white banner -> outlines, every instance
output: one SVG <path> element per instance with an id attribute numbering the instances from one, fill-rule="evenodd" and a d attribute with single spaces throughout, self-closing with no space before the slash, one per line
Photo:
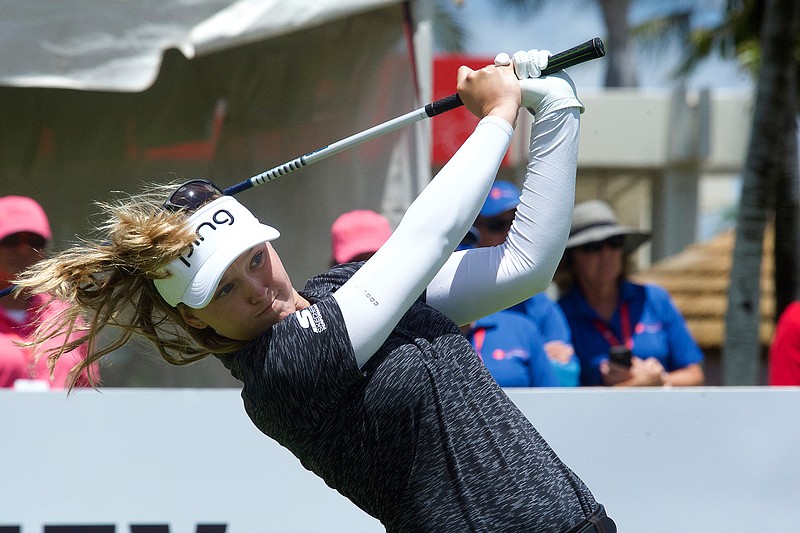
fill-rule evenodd
<path id="1" fill-rule="evenodd" d="M 237 390 L 104 389 L 100 392 L 81 391 L 67 398 L 60 393 L 0 391 L 0 418 L 4 432 L 0 442 L 0 533 L 140 533 L 381 532 L 383 527 L 302 467 L 292 455 L 254 428 L 244 413 Z M 511 389 L 510 395 L 568 465 L 586 482 L 623 532 L 710 532 L 795 531 L 800 521 L 800 389 L 699 388 L 695 389 L 614 391 L 590 389 L 569 390 Z"/>

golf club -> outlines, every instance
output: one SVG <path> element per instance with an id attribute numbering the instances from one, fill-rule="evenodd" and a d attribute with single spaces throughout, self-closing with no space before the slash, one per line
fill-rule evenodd
<path id="1" fill-rule="evenodd" d="M 358 145 L 366 141 L 386 134 L 408 125 L 446 112 L 464 105 L 457 93 L 427 104 L 423 107 L 353 135 L 317 150 L 310 152 L 225 189 L 224 194 L 233 195 L 269 181 Z M 551 56 L 548 61 L 548 67 L 542 70 L 541 76 L 547 75 L 584 62 L 605 56 L 604 44 L 600 38 L 595 37 L 579 45 Z M 0 298 L 10 294 L 14 288 L 13 285 L 0 291 Z"/>
<path id="2" fill-rule="evenodd" d="M 225 189 L 225 194 L 233 195 L 324 159 L 345 150 L 359 145 L 368 140 L 387 134 L 407 125 L 447 112 L 464 105 L 457 93 L 427 104 L 423 107 L 370 128 L 311 152 L 307 153 Z M 596 37 L 579 45 L 553 55 L 549 58 L 547 68 L 543 69 L 541 75 L 545 76 L 564 69 L 605 55 L 605 48 L 601 39 Z"/>

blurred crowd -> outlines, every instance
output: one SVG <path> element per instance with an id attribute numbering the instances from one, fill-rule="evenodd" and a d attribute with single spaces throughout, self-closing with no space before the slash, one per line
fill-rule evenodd
<path id="1" fill-rule="evenodd" d="M 622 225 L 610 205 L 601 199 L 577 203 L 566 249 L 550 290 L 461 327 L 490 373 L 503 387 L 554 387 L 609 386 L 618 387 L 695 386 L 705 384 L 704 356 L 668 292 L 656 284 L 637 284 L 628 277 L 632 270 L 631 255 L 651 237 L 649 231 Z M 80 350 L 60 359 L 51 372 L 45 359 L 24 345 L 44 316 L 60 311 L 59 301 L 22 294 L 0 298 L 0 387 L 23 389 L 63 389 L 71 366 L 85 354 Z M 36 199 L 20 196 L 0 197 L 0 288 L 7 288 L 16 274 L 46 256 L 52 237 L 48 217 Z M 369 259 L 393 233 L 389 220 L 373 210 L 359 209 L 341 214 L 331 225 L 331 265 Z M 510 230 L 521 192 L 513 182 L 497 180 L 459 250 L 502 246 Z M 768 385 L 800 386 L 800 301 L 790 305 L 780 317 L 769 352 Z M 86 375 L 78 383 L 89 384 Z"/>

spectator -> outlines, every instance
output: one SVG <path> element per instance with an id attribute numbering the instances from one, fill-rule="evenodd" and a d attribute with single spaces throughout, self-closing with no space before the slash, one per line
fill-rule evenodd
<path id="1" fill-rule="evenodd" d="M 553 367 L 543 348 L 543 340 L 539 333 L 535 323 L 523 314 L 514 311 L 504 310 L 479 319 L 462 330 L 491 374 L 501 387 L 557 387 L 561 385 Z"/>
<path id="2" fill-rule="evenodd" d="M 635 386 L 685 386 L 702 385 L 705 379 L 702 367 L 703 355 L 688 329 L 682 316 L 664 289 L 654 285 L 639 285 L 627 280 L 626 257 L 649 238 L 650 233 L 619 225 L 616 215 L 608 204 L 599 199 L 576 204 L 571 230 L 562 263 L 556 276 L 561 295 L 559 303 L 567 318 L 572 334 L 573 345 L 580 360 L 582 385 Z"/>
<path id="3" fill-rule="evenodd" d="M 24 293 L 0 297 L 0 387 L 28 387 L 61 389 L 65 387 L 69 371 L 79 362 L 87 348 L 83 347 L 64 356 L 55 366 L 53 380 L 49 378 L 46 358 L 37 358 L 37 354 L 42 352 L 18 344 L 32 340 L 37 324 L 53 316 L 64 308 L 64 303 L 50 300 L 46 295 L 31 296 Z M 9 287 L 13 278 L 19 273 L 45 257 L 46 248 L 52 237 L 48 219 L 42 207 L 33 199 L 21 196 L 6 196 L 0 198 L 0 290 Z M 64 343 L 63 336 L 51 339 L 43 346 L 44 350 Z M 88 384 L 84 378 L 77 383 L 82 386 Z"/>
<path id="4" fill-rule="evenodd" d="M 510 308 L 510 311 L 525 315 L 537 330 L 534 336 L 540 340 L 543 350 L 551 364 L 556 381 L 556 386 L 577 386 L 579 382 L 580 366 L 571 343 L 571 336 L 567 322 L 560 308 L 546 293 L 542 292 Z M 477 246 L 482 247 L 495 246 L 505 242 L 520 199 L 521 192 L 517 186 L 509 181 L 497 180 L 493 185 L 473 226 L 478 233 Z M 492 337 L 499 339 L 504 335 L 496 331 L 509 321 L 518 323 L 518 319 L 497 319 L 492 321 L 495 333 Z"/>
<path id="5" fill-rule="evenodd" d="M 335 220 L 331 227 L 332 254 L 331 267 L 339 264 L 366 260 L 372 256 L 388 239 L 392 232 L 389 221 L 382 215 L 370 210 L 354 210 L 342 214 Z"/>
<path id="6" fill-rule="evenodd" d="M 552 366 L 560 387 L 574 387 L 580 385 L 580 363 L 572 343 L 572 335 L 566 317 L 558 304 L 546 294 L 542 292 L 510 308 L 510 311 L 521 312 L 534 321 L 542 339 L 543 347 Z"/>
<path id="7" fill-rule="evenodd" d="M 796 301 L 788 305 L 780 315 L 769 351 L 768 384 L 775 386 L 800 386 L 800 302 Z"/>
<path id="8" fill-rule="evenodd" d="M 496 180 L 493 185 L 475 221 L 474 226 L 479 231 L 478 247 L 485 247 L 501 245 L 505 241 L 514 218 L 519 201 L 521 192 L 515 184 L 504 180 Z"/>

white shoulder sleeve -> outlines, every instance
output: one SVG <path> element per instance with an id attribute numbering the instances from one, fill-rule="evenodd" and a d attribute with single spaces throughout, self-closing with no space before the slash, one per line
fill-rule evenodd
<path id="1" fill-rule="evenodd" d="M 499 118 L 491 116 L 481 120 L 473 133 L 452 158 L 411 205 L 390 238 L 372 258 L 334 294 L 343 315 L 359 367 L 367 362 L 385 340 L 407 310 L 422 293 L 462 239 L 473 222 L 488 193 L 513 133 L 511 125 Z"/>
<path id="2" fill-rule="evenodd" d="M 454 253 L 432 281 L 427 290 L 427 303 L 441 311 L 462 326 L 479 318 L 513 305 L 547 288 L 562 257 L 571 222 L 574 200 L 579 124 L 579 109 L 573 107 L 550 113 L 539 118 L 532 127 L 529 159 L 520 202 L 506 242 L 498 246 Z"/>

